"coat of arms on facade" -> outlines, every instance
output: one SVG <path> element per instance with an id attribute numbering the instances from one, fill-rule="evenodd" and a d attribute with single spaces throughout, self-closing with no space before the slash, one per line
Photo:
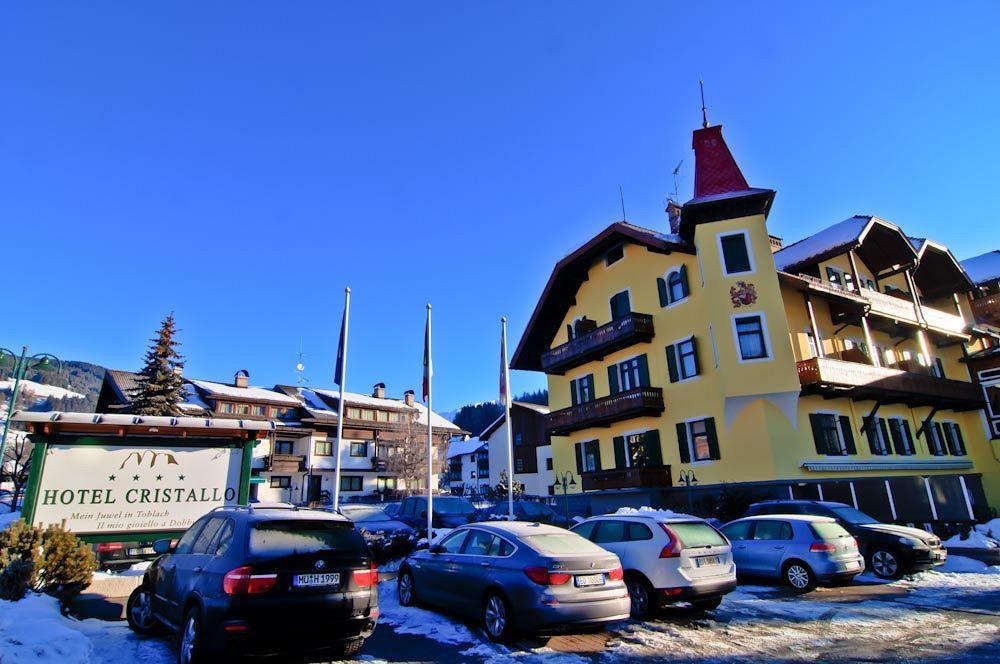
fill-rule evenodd
<path id="1" fill-rule="evenodd" d="M 730 296 L 734 308 L 739 308 L 743 306 L 750 306 L 757 302 L 758 297 L 755 285 L 744 281 L 739 281 L 730 288 Z"/>

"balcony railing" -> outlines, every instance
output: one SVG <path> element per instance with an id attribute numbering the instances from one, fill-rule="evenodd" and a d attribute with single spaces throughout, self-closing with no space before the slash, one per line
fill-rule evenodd
<path id="1" fill-rule="evenodd" d="M 658 415 L 664 411 L 664 402 L 661 388 L 649 387 L 638 388 L 552 412 L 547 417 L 547 429 L 550 434 L 561 435 L 574 431 L 596 426 L 607 426 L 614 422 L 647 415 Z"/>
<path id="2" fill-rule="evenodd" d="M 669 465 L 663 466 L 638 467 L 587 472 L 582 473 L 582 487 L 583 491 L 618 489 L 641 488 L 659 488 L 671 486 L 671 470 Z"/>
<path id="3" fill-rule="evenodd" d="M 984 324 L 996 325 L 1000 325 L 1000 294 L 996 294 L 976 299 L 972 301 L 972 311 L 977 321 Z"/>
<path id="4" fill-rule="evenodd" d="M 290 473 L 299 472 L 305 469 L 305 456 L 293 454 L 276 454 L 272 456 L 269 469 L 273 472 L 285 472 Z"/>
<path id="5" fill-rule="evenodd" d="M 831 396 L 843 396 L 859 400 L 876 400 L 884 402 L 905 403 L 912 406 L 935 406 L 939 408 L 957 410 L 973 410 L 985 406 L 981 388 L 973 383 L 935 377 L 929 374 L 912 372 L 826 358 L 814 358 L 796 363 L 800 382 L 805 392 L 816 392 Z"/>
<path id="6" fill-rule="evenodd" d="M 919 323 L 917 316 L 914 301 L 886 294 L 867 288 L 861 288 L 860 293 L 871 303 L 871 312 L 897 320 L 904 321 L 915 325 Z"/>
<path id="7" fill-rule="evenodd" d="M 921 310 L 928 326 L 946 332 L 956 334 L 963 334 L 965 330 L 966 324 L 963 318 L 957 315 L 948 313 L 928 306 L 922 306 Z"/>
<path id="8" fill-rule="evenodd" d="M 542 370 L 547 373 L 561 374 L 567 370 L 595 359 L 600 359 L 612 352 L 637 343 L 650 341 L 654 334 L 653 320 L 651 315 L 633 312 L 620 319 L 612 321 L 542 354 L 541 359 Z"/>

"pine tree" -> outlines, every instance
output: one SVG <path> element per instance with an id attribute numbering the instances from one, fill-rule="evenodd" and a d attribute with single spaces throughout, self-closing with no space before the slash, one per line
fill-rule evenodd
<path id="1" fill-rule="evenodd" d="M 181 414 L 178 403 L 184 400 L 185 394 L 184 381 L 180 371 L 184 366 L 182 357 L 176 350 L 178 343 L 174 338 L 176 331 L 173 314 L 171 312 L 162 323 L 157 338 L 151 340 L 151 345 L 145 356 L 145 365 L 137 377 L 138 387 L 132 396 L 130 412 L 141 415 L 170 416 Z"/>

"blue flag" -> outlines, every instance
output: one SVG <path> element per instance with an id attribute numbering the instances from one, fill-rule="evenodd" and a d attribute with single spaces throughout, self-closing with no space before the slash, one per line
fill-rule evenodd
<path id="1" fill-rule="evenodd" d="M 336 363 L 336 367 L 334 379 L 334 383 L 339 386 L 342 386 L 343 378 L 343 370 L 345 346 L 345 326 L 346 312 L 345 314 L 345 318 L 342 318 L 342 323 L 339 340 Z"/>

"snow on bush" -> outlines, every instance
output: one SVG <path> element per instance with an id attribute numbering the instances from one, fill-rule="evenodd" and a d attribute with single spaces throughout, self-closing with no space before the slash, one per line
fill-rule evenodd
<path id="1" fill-rule="evenodd" d="M 92 662 L 92 647 L 89 639 L 78 631 L 70 627 L 71 622 L 60 614 L 58 601 L 53 597 L 31 593 L 16 604 L 0 600 L 0 657 L 5 661 L 24 663 L 35 662 L 71 664 Z"/>
<path id="2" fill-rule="evenodd" d="M 684 513 L 675 512 L 671 510 L 665 510 L 652 508 L 648 506 L 644 506 L 639 508 L 625 507 L 620 508 L 613 514 L 618 515 L 632 515 L 641 514 L 654 516 L 658 518 L 675 519 L 701 519 Z"/>

